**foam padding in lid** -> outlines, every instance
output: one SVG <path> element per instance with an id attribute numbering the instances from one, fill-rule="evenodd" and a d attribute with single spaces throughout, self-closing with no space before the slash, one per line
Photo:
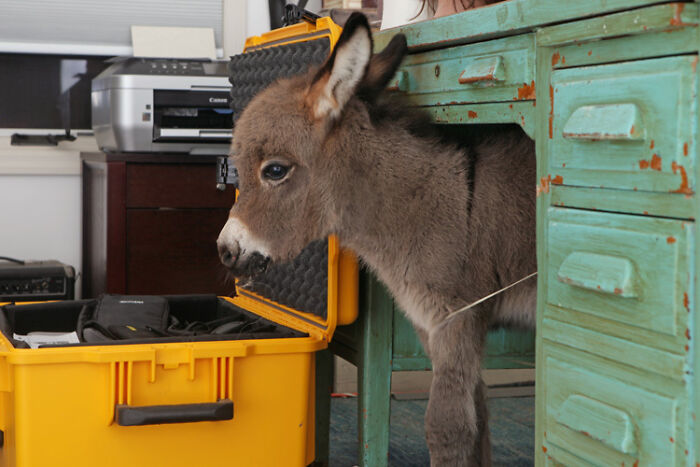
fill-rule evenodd
<path id="1" fill-rule="evenodd" d="M 232 86 L 231 91 L 231 105 L 235 121 L 253 97 L 276 80 L 282 78 L 286 78 L 306 72 L 311 66 L 323 63 L 330 53 L 330 40 L 326 37 L 318 39 L 270 47 L 232 56 L 228 65 L 229 77 Z"/>
<path id="2" fill-rule="evenodd" d="M 311 242 L 295 259 L 288 263 L 270 266 L 266 272 L 257 276 L 244 284 L 239 282 L 239 286 L 256 294 L 293 309 L 313 314 L 327 320 L 328 300 L 328 240 Z"/>

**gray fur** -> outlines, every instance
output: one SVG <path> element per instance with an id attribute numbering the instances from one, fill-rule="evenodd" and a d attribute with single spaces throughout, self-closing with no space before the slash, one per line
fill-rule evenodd
<path id="1" fill-rule="evenodd" d="M 369 268 L 384 282 L 416 328 L 432 360 L 434 375 L 425 422 L 432 466 L 491 465 L 484 386 L 480 373 L 486 332 L 490 327 L 504 325 L 534 326 L 535 280 L 530 280 L 442 325 L 449 313 L 535 271 L 535 167 L 534 144 L 518 129 L 471 129 L 460 145 L 449 145 L 432 132 L 425 116 L 385 100 L 380 92 L 400 64 L 395 55 L 406 53 L 405 41 L 400 37 L 389 44 L 390 52 L 373 56 L 357 92 L 340 111 L 319 117 L 315 112 L 319 89 L 332 71 L 334 55 L 358 48 L 341 39 L 328 63 L 309 75 L 279 81 L 253 99 L 237 123 L 234 134 L 233 153 L 240 177 L 240 198 L 231 210 L 231 217 L 247 229 L 245 234 L 266 246 L 265 255 L 275 262 L 293 258 L 309 242 L 335 233 L 343 245 L 354 250 Z M 246 250 L 245 239 L 222 234 L 218 246 L 230 254 L 224 260 L 236 276 L 248 273 L 254 255 Z M 261 165 L 274 158 L 294 167 L 285 180 L 272 184 L 260 175 Z M 345 27 L 365 27 L 366 22 L 354 15 Z"/>

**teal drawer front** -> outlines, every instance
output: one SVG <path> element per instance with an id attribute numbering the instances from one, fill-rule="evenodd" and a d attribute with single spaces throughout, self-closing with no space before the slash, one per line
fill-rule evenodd
<path id="1" fill-rule="evenodd" d="M 544 318 L 538 330 L 547 339 L 601 358 L 610 359 L 638 370 L 662 376 L 667 381 L 687 381 L 688 357 L 692 352 L 692 341 L 666 342 L 651 333 L 632 334 L 629 330 L 611 321 L 597 321 L 581 318 L 581 313 L 548 305 L 544 311 Z"/>
<path id="2" fill-rule="evenodd" d="M 420 53 L 412 54 L 406 57 L 400 70 L 388 88 L 404 93 L 408 103 L 421 106 L 523 100 L 535 100 L 534 34 L 528 34 L 471 45 L 455 47 Z"/>
<path id="3" fill-rule="evenodd" d="M 546 386 L 545 416 L 543 425 L 544 435 L 542 449 L 549 458 L 550 465 L 557 463 L 573 466 L 590 465 L 607 466 L 618 465 L 647 465 L 652 466 L 675 465 L 686 442 L 684 432 L 678 428 L 680 422 L 678 413 L 685 404 L 682 389 L 674 395 L 674 387 L 651 391 L 632 383 L 636 377 L 621 365 L 597 358 L 553 344 L 545 343 L 543 359 L 544 367 L 544 380 L 540 382 Z"/>
<path id="4" fill-rule="evenodd" d="M 553 183 L 576 186 L 614 188 L 675 193 L 690 195 L 695 189 L 694 162 L 695 145 L 692 138 L 694 123 L 694 99 L 696 56 L 682 56 L 597 66 L 556 70 L 552 73 L 550 128 L 547 143 L 548 163 Z"/>
<path id="5" fill-rule="evenodd" d="M 548 209 L 548 275 L 547 302 L 553 305 L 579 311 L 591 315 L 683 339 L 687 329 L 688 315 L 688 297 L 690 293 L 690 278 L 688 260 L 691 256 L 692 241 L 694 225 L 672 220 L 554 208 Z"/>

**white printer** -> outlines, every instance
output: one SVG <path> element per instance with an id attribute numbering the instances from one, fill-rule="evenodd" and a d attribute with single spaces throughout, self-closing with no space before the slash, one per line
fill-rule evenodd
<path id="1" fill-rule="evenodd" d="M 137 58 L 117 58 L 114 63 L 92 81 L 92 125 L 99 148 L 107 152 L 175 152 L 195 154 L 228 154 L 232 131 L 232 111 L 230 107 L 230 84 L 228 80 L 227 63 L 205 60 Z"/>

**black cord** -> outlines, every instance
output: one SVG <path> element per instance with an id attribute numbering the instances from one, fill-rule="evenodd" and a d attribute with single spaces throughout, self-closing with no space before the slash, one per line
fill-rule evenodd
<path id="1" fill-rule="evenodd" d="M 14 258 L 2 256 L 0 256 L 0 260 L 4 260 L 7 261 L 12 262 L 23 265 L 25 264 L 25 261 L 19 260 Z"/>

